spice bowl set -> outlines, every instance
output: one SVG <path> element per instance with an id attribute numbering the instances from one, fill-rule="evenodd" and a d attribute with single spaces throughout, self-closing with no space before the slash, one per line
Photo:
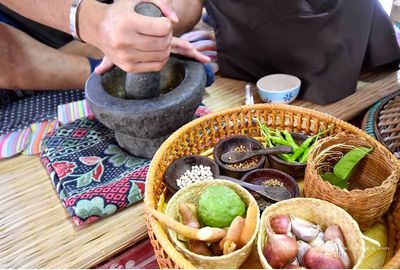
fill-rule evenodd
<path id="1" fill-rule="evenodd" d="M 164 178 L 168 189 L 173 193 L 187 185 L 197 182 L 219 178 L 226 179 L 240 185 L 249 190 L 251 194 L 255 197 L 262 211 L 270 204 L 283 200 L 300 196 L 299 187 L 295 179 L 286 173 L 282 171 L 265 167 L 267 158 L 265 154 L 271 154 L 286 152 L 290 152 L 291 148 L 287 146 L 273 147 L 265 149 L 262 143 L 254 138 L 239 135 L 228 137 L 219 141 L 213 149 L 212 159 L 204 156 L 191 155 L 182 157 L 172 162 L 167 169 Z M 234 154 L 246 154 L 251 152 L 255 152 L 254 156 L 244 157 Z M 261 152 L 264 154 L 256 155 Z"/>
<path id="2" fill-rule="evenodd" d="M 377 221 L 387 216 L 387 235 L 400 234 L 400 224 L 391 216 L 400 216 L 400 210 L 396 190 L 400 173 L 396 158 L 384 147 L 360 130 L 342 121 L 315 111 L 282 104 L 261 104 L 227 110 L 202 117 L 191 122 L 173 134 L 158 150 L 150 166 L 146 182 L 145 199 L 149 234 L 160 268 L 236 268 L 240 267 L 261 268 L 358 268 L 363 262 L 367 243 L 363 234 Z M 387 252 L 386 264 L 380 267 L 399 268 L 400 253 L 395 253 L 396 242 L 392 245 L 389 240 L 387 249 L 393 253 Z M 280 148 L 281 152 L 262 154 L 255 152 Z M 278 168 L 271 157 L 288 166 Z M 249 247 L 244 243 L 256 243 L 253 248 Z M 304 168 L 299 172 L 294 169 L 300 165 Z M 184 162 L 186 167 L 177 166 L 178 162 Z M 275 252 L 287 248 L 290 252 Z M 245 154 L 247 158 L 237 162 Z M 174 190 L 170 185 L 175 181 Z M 289 154 L 287 147 L 293 148 Z M 192 162 L 184 161 L 191 158 Z"/>

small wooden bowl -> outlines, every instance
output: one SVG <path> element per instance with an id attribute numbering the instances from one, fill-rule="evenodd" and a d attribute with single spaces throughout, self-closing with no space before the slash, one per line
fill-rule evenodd
<path id="1" fill-rule="evenodd" d="M 212 159 L 202 156 L 192 155 L 188 155 L 190 156 L 185 156 L 174 161 L 169 165 L 164 175 L 164 177 L 168 190 L 173 193 L 177 192 L 181 188 L 177 184 L 176 180 L 180 178 L 187 170 L 191 170 L 192 166 L 199 165 L 207 166 L 211 167 L 211 171 L 213 174 L 213 178 L 218 178 L 220 171 L 218 165 Z"/>
<path id="2" fill-rule="evenodd" d="M 291 198 L 300 197 L 300 192 L 299 187 L 295 179 L 289 175 L 281 171 L 273 169 L 259 169 L 246 173 L 240 180 L 246 182 L 253 184 L 262 186 L 264 181 L 268 180 L 275 179 L 282 183 L 287 190 L 292 194 Z M 263 197 L 257 193 L 249 190 L 258 203 L 259 207 L 261 211 L 267 207 L 276 202 L 267 199 Z"/>
<path id="3" fill-rule="evenodd" d="M 235 178 L 240 179 L 243 175 L 252 170 L 257 169 L 263 168 L 265 164 L 266 158 L 265 156 L 260 156 L 259 160 L 255 166 L 249 168 L 241 169 L 232 167 L 225 163 L 221 161 L 221 155 L 227 152 L 231 151 L 237 147 L 242 145 L 243 146 L 250 150 L 258 150 L 263 148 L 263 146 L 258 140 L 246 136 L 238 135 L 236 136 L 231 136 L 221 140 L 215 145 L 213 152 L 213 157 L 214 161 L 218 164 L 221 170 L 221 174 Z"/>
<path id="4" fill-rule="evenodd" d="M 303 163 L 293 163 L 287 162 L 279 158 L 278 156 L 274 155 L 268 155 L 268 157 L 269 167 L 282 171 L 288 174 L 293 177 L 298 178 L 300 178 L 304 176 L 305 171 L 307 163 L 301 164 Z M 304 134 L 291 132 L 291 134 L 296 143 L 299 145 L 303 142 L 308 138 L 308 136 Z"/>

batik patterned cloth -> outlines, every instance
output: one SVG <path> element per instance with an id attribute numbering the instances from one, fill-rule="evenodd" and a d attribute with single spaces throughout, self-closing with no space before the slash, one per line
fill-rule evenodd
<path id="1" fill-rule="evenodd" d="M 144 190 L 145 179 L 150 160 L 132 156 L 120 149 L 115 140 L 113 131 L 107 128 L 95 120 L 85 119 L 76 121 L 69 125 L 61 127 L 43 140 L 45 149 L 41 157 L 60 198 L 77 225 L 86 224 L 109 215 L 142 199 Z"/>

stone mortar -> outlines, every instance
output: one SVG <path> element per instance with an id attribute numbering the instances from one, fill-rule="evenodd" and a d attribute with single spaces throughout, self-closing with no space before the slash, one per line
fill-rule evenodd
<path id="1" fill-rule="evenodd" d="M 171 57 L 168 63 L 161 73 L 161 95 L 155 98 L 140 100 L 123 99 L 123 87 L 125 72 L 115 69 L 102 76 L 94 73 L 90 76 L 86 84 L 85 91 L 86 99 L 92 111 L 98 120 L 106 126 L 116 132 L 116 140 L 123 149 L 136 156 L 151 158 L 162 143 L 171 133 L 194 118 L 194 114 L 204 95 L 206 77 L 203 65 L 198 62 L 177 57 Z M 182 81 L 175 83 L 170 78 L 174 76 Z"/>

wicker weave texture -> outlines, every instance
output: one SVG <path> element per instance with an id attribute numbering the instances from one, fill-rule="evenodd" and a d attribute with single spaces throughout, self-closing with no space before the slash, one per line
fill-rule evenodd
<path id="1" fill-rule="evenodd" d="M 291 215 L 305 219 L 320 225 L 324 231 L 329 225 L 336 224 L 340 227 L 345 239 L 348 252 L 354 266 L 353 268 L 358 268 L 365 254 L 365 244 L 359 227 L 357 223 L 347 212 L 331 203 L 316 199 L 308 198 L 296 198 L 277 203 L 265 209 L 261 218 L 261 223 L 257 243 L 257 249 L 261 263 L 265 269 L 272 269 L 263 255 L 264 246 L 266 239 L 266 222 L 275 215 L 280 214 Z"/>
<path id="2" fill-rule="evenodd" d="M 333 127 L 330 131 L 331 135 L 344 132 L 362 137 L 368 141 L 375 142 L 374 139 L 361 130 L 345 122 L 326 114 L 312 110 L 294 106 L 279 104 L 258 104 L 256 105 L 238 107 L 207 115 L 193 121 L 187 124 L 172 134 L 157 151 L 150 166 L 147 177 L 145 195 L 145 201 L 146 207 L 156 208 L 165 186 L 163 176 L 169 164 L 177 158 L 191 154 L 198 154 L 213 147 L 221 139 L 233 135 L 248 135 L 254 137 L 260 137 L 260 131 L 256 120 L 259 119 L 270 127 L 309 134 L 315 134 L 320 129 L 327 130 L 329 126 Z M 152 216 L 148 214 L 147 219 L 149 226 L 149 234 L 152 239 L 157 258 L 161 268 L 169 268 L 173 267 L 184 268 L 193 268 L 192 264 L 181 254 L 177 251 L 168 238 L 160 223 Z M 390 262 L 399 260 L 400 252 Z M 400 228 L 397 223 L 395 230 L 399 232 Z M 388 153 L 390 153 L 387 149 L 383 149 Z"/>
<path id="3" fill-rule="evenodd" d="M 326 138 L 318 142 L 310 152 L 305 175 L 304 190 L 305 196 L 316 198 L 331 202 L 347 210 L 359 224 L 362 230 L 366 230 L 378 219 L 385 214 L 393 200 L 396 190 L 399 177 L 399 167 L 396 158 L 385 149 L 380 143 L 357 136 L 344 134 L 340 134 Z M 350 191 L 339 188 L 331 185 L 328 181 L 324 181 L 319 174 L 320 169 L 326 164 L 326 155 L 332 157 L 332 153 L 336 152 L 340 153 L 344 150 L 336 145 L 344 144 L 357 147 L 361 146 L 372 147 L 374 150 L 361 161 L 352 173 L 350 181 Z"/>
<path id="4" fill-rule="evenodd" d="M 400 158 L 400 97 L 400 93 L 396 91 L 396 94 L 390 96 L 382 102 L 381 106 L 377 109 L 374 115 L 374 130 L 376 134 L 377 139 L 387 147 L 390 151 L 394 153 L 397 158 Z"/>
<path id="5" fill-rule="evenodd" d="M 238 268 L 247 259 L 250 254 L 257 235 L 260 220 L 258 218 L 256 229 L 250 241 L 246 245 L 230 254 L 219 256 L 205 256 L 199 255 L 188 250 L 184 244 L 177 239 L 176 233 L 172 230 L 168 229 L 169 235 L 177 249 L 180 252 L 190 259 L 194 266 L 198 268 L 213 269 L 233 269 Z M 176 220 L 179 220 L 179 206 L 183 203 L 191 203 L 197 206 L 200 195 L 205 188 L 212 185 L 223 185 L 228 187 L 235 191 L 246 205 L 248 206 L 250 202 L 257 203 L 252 195 L 247 190 L 236 184 L 226 180 L 212 180 L 210 181 L 205 181 L 196 183 L 179 190 L 170 200 L 167 205 L 165 213 Z"/>

